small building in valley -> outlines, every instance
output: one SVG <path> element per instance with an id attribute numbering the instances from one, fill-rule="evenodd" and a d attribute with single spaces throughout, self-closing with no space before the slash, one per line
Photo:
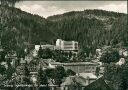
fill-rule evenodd
<path id="1" fill-rule="evenodd" d="M 35 50 L 37 50 L 38 51 L 40 47 L 43 49 L 48 49 L 55 50 L 57 48 L 53 45 L 47 44 L 45 45 L 35 45 Z"/>
<path id="2" fill-rule="evenodd" d="M 71 76 L 67 77 L 61 85 L 62 89 L 63 90 L 85 90 L 85 87 L 94 82 L 98 79 L 97 78 L 94 74 L 90 73 L 81 73 L 74 76 Z"/>

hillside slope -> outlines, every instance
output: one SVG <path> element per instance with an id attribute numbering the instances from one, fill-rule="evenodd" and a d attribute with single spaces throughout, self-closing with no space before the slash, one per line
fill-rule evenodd
<path id="1" fill-rule="evenodd" d="M 12 49 L 16 50 L 16 47 L 21 48 L 25 48 L 25 47 L 28 43 L 29 42 L 31 44 L 39 44 L 43 41 L 44 42 L 51 43 L 54 36 L 54 34 L 49 31 L 47 25 L 47 20 L 42 17 L 41 17 L 37 15 L 33 15 L 26 12 L 22 11 L 19 9 L 8 7 L 4 7 L 0 6 L 0 10 L 1 20 L 2 22 L 0 23 L 1 25 L 0 30 L 2 34 L 2 46 L 9 50 Z"/>
<path id="2" fill-rule="evenodd" d="M 62 39 L 67 40 L 74 40 L 79 41 L 80 45 L 80 47 L 84 48 L 86 52 L 89 56 L 90 51 L 92 52 L 90 53 L 95 53 L 95 49 L 100 47 L 104 45 L 110 45 L 114 46 L 116 45 L 120 46 L 124 45 L 128 45 L 128 37 L 127 20 L 127 15 L 122 13 L 111 12 L 100 10 L 87 10 L 83 11 L 76 11 L 65 13 L 61 15 L 57 15 L 48 17 L 47 19 L 51 21 L 52 23 L 53 24 L 49 24 L 51 29 L 51 30 L 55 31 L 57 35 L 61 37 Z"/>
<path id="3" fill-rule="evenodd" d="M 21 48 L 25 48 L 27 44 L 25 43 L 29 41 L 32 44 L 37 44 L 44 43 L 55 44 L 55 39 L 60 38 L 66 40 L 75 40 L 79 42 L 80 47 L 84 49 L 89 56 L 89 53 L 95 54 L 95 49 L 100 47 L 104 45 L 110 45 L 114 46 L 116 45 L 120 46 L 124 45 L 128 45 L 128 37 L 127 20 L 127 16 L 126 14 L 111 12 L 100 10 L 94 10 L 76 11 L 65 13 L 61 15 L 59 15 L 51 16 L 46 19 L 37 15 L 33 15 L 15 8 L 5 7 L 1 7 L 0 5 L 0 13 L 2 22 L 1 25 L 0 29 L 2 32 L 2 46 L 9 50 L 14 50 L 17 48 L 15 47 Z"/>

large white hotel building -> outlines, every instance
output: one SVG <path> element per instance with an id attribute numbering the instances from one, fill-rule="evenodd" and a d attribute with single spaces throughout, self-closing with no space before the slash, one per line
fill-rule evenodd
<path id="1" fill-rule="evenodd" d="M 56 50 L 70 51 L 77 51 L 78 49 L 78 42 L 74 41 L 65 41 L 61 39 L 57 39 L 56 44 L 57 45 L 52 45 L 48 44 L 44 45 L 35 45 L 35 50 L 37 50 L 38 51 L 40 46 L 43 48 L 41 49 L 45 49 L 48 48 L 52 50 L 58 49 Z"/>
<path id="2" fill-rule="evenodd" d="M 77 51 L 78 49 L 78 42 L 74 41 L 65 41 L 61 39 L 57 39 L 56 44 L 56 48 L 61 50 L 68 51 Z"/>
<path id="3" fill-rule="evenodd" d="M 40 47 L 42 47 L 42 49 L 48 49 L 46 48 L 53 50 L 60 50 L 68 52 L 72 51 L 71 52 L 77 55 L 77 53 L 79 48 L 78 47 L 78 42 L 76 41 L 65 41 L 61 39 L 57 39 L 56 41 L 56 45 L 44 44 L 46 45 L 35 45 L 35 49 L 33 51 L 33 56 L 37 56 L 37 53 Z"/>

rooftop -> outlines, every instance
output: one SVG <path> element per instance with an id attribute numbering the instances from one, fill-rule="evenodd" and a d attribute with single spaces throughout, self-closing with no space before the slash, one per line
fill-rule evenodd
<path id="1" fill-rule="evenodd" d="M 76 85 L 86 86 L 86 84 L 87 86 L 86 81 L 83 77 L 79 76 L 70 76 L 65 79 L 65 80 L 61 85 L 61 86 L 65 86 Z"/>
<path id="2" fill-rule="evenodd" d="M 85 79 L 89 79 L 87 78 L 92 79 L 97 79 L 97 76 L 92 73 L 79 73 L 79 76 L 81 76 L 85 78 Z"/>
<path id="3" fill-rule="evenodd" d="M 86 62 L 78 62 L 66 63 L 55 62 L 51 62 L 51 64 L 55 64 L 53 65 L 57 64 L 60 65 L 100 65 L 98 63 Z"/>

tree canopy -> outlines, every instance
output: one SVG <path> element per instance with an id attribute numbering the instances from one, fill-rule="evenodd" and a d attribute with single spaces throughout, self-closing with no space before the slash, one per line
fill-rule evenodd
<path id="1" fill-rule="evenodd" d="M 100 60 L 101 62 L 105 63 L 118 62 L 120 57 L 119 53 L 117 49 L 113 49 L 111 48 L 103 52 L 101 57 Z"/>
<path id="2" fill-rule="evenodd" d="M 0 74 L 3 75 L 4 75 L 6 70 L 5 66 L 4 66 L 0 64 Z"/>
<path id="3" fill-rule="evenodd" d="M 69 68 L 66 72 L 67 77 L 68 76 L 72 76 L 76 75 L 76 73 L 70 69 Z"/>
<path id="4" fill-rule="evenodd" d="M 45 72 L 48 79 L 51 79 L 51 82 L 56 85 L 60 85 L 61 84 L 64 77 L 66 77 L 66 72 L 64 68 L 60 66 L 58 66 L 54 69 L 47 69 L 43 72 Z"/>
<path id="5" fill-rule="evenodd" d="M 0 0 L 1 5 L 14 7 L 16 2 L 23 1 L 21 0 Z"/>

